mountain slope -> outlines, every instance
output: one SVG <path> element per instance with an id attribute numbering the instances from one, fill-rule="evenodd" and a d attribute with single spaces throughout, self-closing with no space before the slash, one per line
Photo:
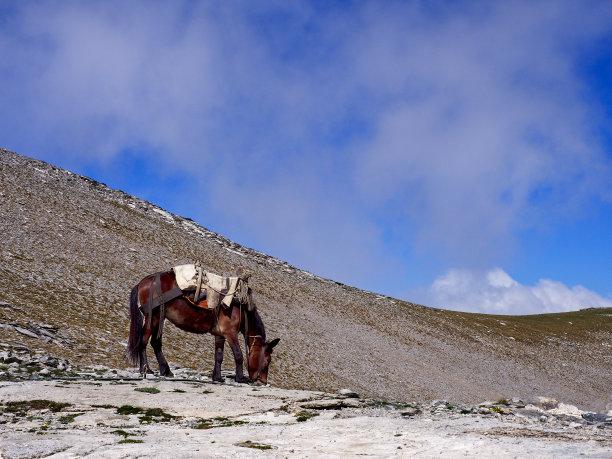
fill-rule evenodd
<path id="1" fill-rule="evenodd" d="M 366 396 L 397 400 L 445 398 L 461 403 L 512 396 L 549 395 L 588 409 L 604 411 L 612 384 L 612 309 L 602 309 L 536 316 L 494 316 L 446 311 L 404 302 L 323 279 L 274 258 L 239 245 L 184 218 L 169 213 L 152 204 L 51 165 L 0 149 L 0 341 L 46 350 L 85 364 L 94 363 L 125 368 L 123 357 L 128 330 L 128 300 L 130 288 L 147 274 L 199 259 L 210 271 L 230 275 L 238 265 L 254 273 L 251 282 L 269 338 L 281 337 L 281 344 L 275 349 L 269 382 L 288 388 L 332 390 L 348 386 Z M 164 329 L 164 349 L 168 360 L 176 365 L 207 369 L 213 365 L 213 337 L 187 334 L 168 324 Z M 226 352 L 224 368 L 233 369 L 233 358 Z"/>

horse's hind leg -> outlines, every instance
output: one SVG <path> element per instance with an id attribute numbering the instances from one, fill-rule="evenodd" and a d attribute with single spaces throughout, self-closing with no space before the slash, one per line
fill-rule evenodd
<path id="1" fill-rule="evenodd" d="M 148 316 L 145 318 L 144 331 L 142 336 L 142 340 L 140 344 L 139 360 L 140 362 L 140 374 L 144 375 L 149 374 L 153 374 L 153 372 L 150 368 L 148 364 L 146 349 L 150 338 L 152 333 L 152 328 L 151 323 Z"/>
<path id="2" fill-rule="evenodd" d="M 160 375 L 166 377 L 174 377 L 166 360 L 163 354 L 162 349 L 162 336 L 158 337 L 157 329 L 153 332 L 151 340 L 151 344 L 153 348 L 159 365 L 160 371 Z"/>
<path id="3" fill-rule="evenodd" d="M 225 340 L 222 336 L 215 336 L 215 361 L 213 373 L 213 381 L 220 382 L 222 381 L 221 372 L 221 364 L 222 366 L 224 348 Z"/>

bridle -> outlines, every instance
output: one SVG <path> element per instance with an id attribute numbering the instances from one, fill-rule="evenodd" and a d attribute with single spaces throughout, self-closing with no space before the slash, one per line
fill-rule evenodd
<path id="1" fill-rule="evenodd" d="M 261 334 L 257 335 L 249 335 L 249 328 L 248 309 L 244 311 L 244 316 L 245 324 L 244 322 L 245 333 L 244 335 L 246 351 L 247 363 L 247 370 L 250 377 L 250 355 L 252 350 L 255 345 L 255 341 L 258 337 L 262 341 L 259 345 L 263 348 L 264 347 L 263 338 Z M 257 373 L 253 381 L 256 381 L 260 379 L 263 366 L 265 351 L 262 349 L 259 360 Z M 242 303 L 240 306 L 240 315 L 242 318 Z M 250 344 L 249 341 L 252 339 L 253 340 Z"/>
<path id="2" fill-rule="evenodd" d="M 259 338 L 262 342 L 258 345 L 262 347 L 260 355 L 258 366 L 257 373 L 254 379 L 255 382 L 260 379 L 262 369 L 265 355 L 264 346 L 262 335 L 253 335 L 248 337 L 248 341 L 252 339 L 250 346 L 251 347 L 247 346 L 247 366 L 250 375 L 250 359 L 249 357 L 253 348 L 256 344 L 256 339 Z"/>

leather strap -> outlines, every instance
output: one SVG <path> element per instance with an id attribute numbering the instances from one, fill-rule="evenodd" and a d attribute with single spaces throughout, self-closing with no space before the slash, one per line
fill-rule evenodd
<path id="1" fill-rule="evenodd" d="M 158 307 L 162 304 L 164 304 L 180 296 L 182 296 L 183 292 L 177 285 L 169 291 L 167 291 L 156 297 L 151 299 L 146 303 L 140 306 L 140 309 L 143 314 L 149 314 L 154 309 Z M 152 290 L 153 286 L 150 287 Z"/>

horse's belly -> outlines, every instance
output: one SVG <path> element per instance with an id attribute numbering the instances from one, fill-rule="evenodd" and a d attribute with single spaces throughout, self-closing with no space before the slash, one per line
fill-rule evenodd
<path id="1" fill-rule="evenodd" d="M 193 333 L 207 333 L 211 331 L 213 323 L 213 312 L 205 309 L 197 310 L 190 307 L 176 307 L 176 302 L 172 306 L 167 308 L 166 313 L 166 318 L 172 322 L 177 327 L 182 330 Z"/>

